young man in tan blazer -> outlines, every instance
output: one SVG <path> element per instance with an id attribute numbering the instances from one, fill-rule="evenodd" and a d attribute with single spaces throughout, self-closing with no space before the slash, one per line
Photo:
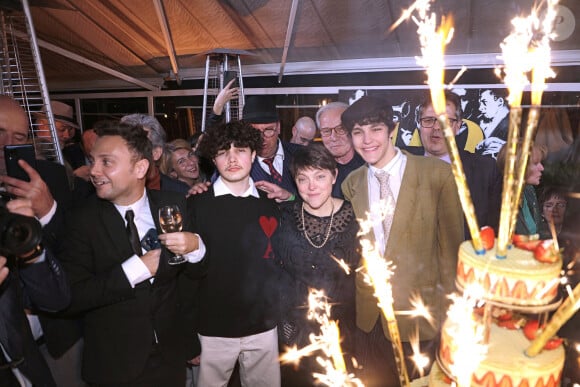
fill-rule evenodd
<path id="1" fill-rule="evenodd" d="M 392 261 L 396 266 L 392 282 L 395 311 L 412 310 L 410 299 L 413 294 L 420 295 L 434 317 L 434 327 L 423 318 L 414 318 L 404 315 L 398 315 L 397 320 L 404 348 L 407 367 L 411 380 L 418 375 L 415 367 L 408 359 L 412 352 L 409 342 L 411 335 L 418 331 L 421 342 L 421 352 L 427 354 L 433 362 L 437 346 L 438 329 L 446 311 L 446 295 L 455 290 L 456 259 L 458 248 L 464 237 L 462 212 L 453 176 L 449 165 L 435 158 L 427 158 L 403 153 L 393 145 L 390 136 L 394 128 L 392 108 L 385 100 L 366 96 L 362 98 L 349 107 L 342 115 L 342 122 L 351 135 L 355 149 L 367 163 L 351 173 L 341 185 L 346 199 L 350 200 L 359 219 L 365 218 L 373 206 L 389 191 L 389 197 L 395 209 L 388 227 L 378 222 L 366 237 L 377 245 L 385 259 Z M 364 282 L 363 275 L 359 273 L 357 278 L 356 301 L 356 317 L 359 330 L 357 359 L 363 368 L 361 376 L 366 386 L 399 386 L 399 379 L 386 322 L 381 315 L 373 289 Z M 381 187 L 377 174 L 388 173 L 388 182 Z"/>

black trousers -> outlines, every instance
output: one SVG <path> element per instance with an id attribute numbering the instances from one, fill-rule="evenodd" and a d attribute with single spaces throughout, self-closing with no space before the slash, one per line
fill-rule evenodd
<path id="1" fill-rule="evenodd" d="M 356 348 L 356 358 L 361 369 L 355 372 L 356 376 L 360 378 L 367 387 L 396 387 L 400 386 L 400 382 L 398 370 L 396 364 L 392 343 L 385 336 L 379 319 L 373 329 L 368 334 L 357 328 L 355 348 Z M 410 343 L 403 341 L 403 349 L 405 357 L 405 362 L 409 379 L 413 380 L 421 376 L 419 372 L 410 358 L 413 353 Z M 438 340 L 434 340 L 420 341 L 420 351 L 430 358 L 431 362 L 423 374 L 428 374 L 436 353 L 438 346 Z"/>
<path id="2" fill-rule="evenodd" d="M 164 359 L 157 347 L 155 345 L 147 361 L 144 369 L 140 375 L 132 381 L 124 383 L 98 384 L 90 384 L 94 387 L 184 387 L 186 378 L 186 365 L 184 360 L 183 364 L 168 364 Z"/>

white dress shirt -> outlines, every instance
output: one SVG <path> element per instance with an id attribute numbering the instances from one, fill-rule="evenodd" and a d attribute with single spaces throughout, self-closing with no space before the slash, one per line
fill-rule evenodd
<path id="1" fill-rule="evenodd" d="M 142 196 L 137 202 L 127 206 L 114 205 L 124 220 L 127 210 L 132 209 L 135 215 L 134 222 L 137 228 L 140 240 L 144 237 L 148 230 L 157 228 L 151 213 L 148 198 L 145 189 Z M 153 283 L 153 278 L 149 270 L 139 256 L 134 255 L 122 263 L 122 268 L 132 287 L 139 283 L 149 279 Z M 205 254 L 206 248 L 198 234 L 194 234 L 198 236 L 199 244 L 198 249 L 183 255 L 190 263 L 200 262 Z"/>
<path id="2" fill-rule="evenodd" d="M 230 194 L 234 196 L 243 197 L 253 196 L 259 199 L 259 194 L 257 189 L 251 177 L 249 179 L 249 186 L 247 190 L 243 193 L 241 195 L 237 195 L 230 190 L 230 189 L 224 182 L 221 177 L 218 177 L 213 186 L 214 192 L 214 197 Z"/>
<path id="3" fill-rule="evenodd" d="M 407 161 L 407 157 L 396 147 L 395 148 L 396 154 L 390 162 L 381 169 L 389 174 L 389 180 L 388 184 L 393 194 L 395 202 L 398 198 Z M 368 178 L 369 206 L 371 210 L 371 214 L 377 214 L 378 210 L 373 211 L 373 207 L 377 206 L 380 200 L 380 184 L 374 173 L 379 169 L 369 165 Z M 384 254 L 386 243 L 383 229 L 382 220 L 378 216 L 373 219 L 373 228 L 376 242 L 378 245 L 382 254 Z"/>
<path id="4" fill-rule="evenodd" d="M 278 140 L 277 151 L 274 157 L 273 165 L 276 170 L 282 177 L 283 173 L 283 164 L 285 155 L 283 147 L 280 140 Z M 257 157 L 260 167 L 269 174 L 271 174 L 268 165 L 263 161 L 265 158 L 258 156 Z"/>

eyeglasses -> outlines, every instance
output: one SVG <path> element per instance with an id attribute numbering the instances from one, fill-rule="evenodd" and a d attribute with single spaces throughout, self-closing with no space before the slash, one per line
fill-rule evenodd
<path id="1" fill-rule="evenodd" d="M 332 131 L 334 131 L 336 135 L 343 135 L 346 133 L 346 129 L 341 125 L 343 124 L 340 124 L 335 127 L 331 128 L 322 128 L 320 129 L 320 133 L 322 137 L 330 137 L 332 133 Z"/>
<path id="2" fill-rule="evenodd" d="M 267 128 L 262 130 L 258 129 L 261 133 L 262 133 L 263 137 L 269 138 L 274 136 L 275 134 L 276 136 L 276 128 Z"/>
<path id="3" fill-rule="evenodd" d="M 425 117 L 420 119 L 420 123 L 422 127 L 427 128 L 432 128 L 438 120 L 436 117 Z M 448 119 L 452 125 L 455 125 L 459 120 L 452 118 L 448 118 Z"/>
<path id="4" fill-rule="evenodd" d="M 547 209 L 551 209 L 555 207 L 559 209 L 563 209 L 566 208 L 567 203 L 563 202 L 559 202 L 555 203 L 545 202 L 547 203 L 544 203 L 543 207 Z"/>

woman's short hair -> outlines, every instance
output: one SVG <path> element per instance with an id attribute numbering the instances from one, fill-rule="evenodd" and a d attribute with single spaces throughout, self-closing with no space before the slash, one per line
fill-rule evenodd
<path id="1" fill-rule="evenodd" d="M 290 164 L 290 172 L 294 178 L 299 172 L 309 168 L 328 170 L 335 176 L 337 165 L 335 160 L 331 153 L 326 148 L 323 144 L 315 142 L 300 148 L 294 152 L 292 161 Z"/>

